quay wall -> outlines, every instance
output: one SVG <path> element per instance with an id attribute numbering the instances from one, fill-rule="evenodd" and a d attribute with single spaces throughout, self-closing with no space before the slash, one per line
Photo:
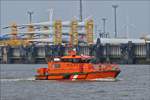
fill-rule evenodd
<path id="1" fill-rule="evenodd" d="M 90 55 L 95 56 L 98 61 L 102 63 L 106 63 L 106 62 L 110 63 L 129 64 L 150 64 L 150 43 L 148 42 L 144 44 L 128 42 L 129 43 L 123 44 L 108 44 L 110 43 L 102 44 L 97 44 L 90 46 L 77 46 L 75 47 L 78 54 Z M 45 63 L 47 62 L 49 57 L 61 56 L 66 55 L 69 48 L 64 46 L 46 45 L 31 45 L 26 47 L 22 46 L 12 47 L 14 46 L 0 46 L 0 63 Z"/>

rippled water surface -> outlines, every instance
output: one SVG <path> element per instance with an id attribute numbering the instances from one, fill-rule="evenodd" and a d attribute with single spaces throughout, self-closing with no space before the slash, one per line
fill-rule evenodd
<path id="1" fill-rule="evenodd" d="M 36 68 L 43 67 L 41 66 L 46 67 L 47 65 L 39 65 L 33 64 L 35 65 L 21 64 L 20 65 L 14 64 L 8 64 L 4 65 L 0 65 L 1 71 L 1 96 L 0 94 L 1 98 L 0 100 L 150 100 L 150 65 L 120 65 L 122 71 L 118 77 L 118 81 L 112 82 L 77 82 L 57 81 L 50 81 L 34 80 L 34 76 L 36 71 Z"/>

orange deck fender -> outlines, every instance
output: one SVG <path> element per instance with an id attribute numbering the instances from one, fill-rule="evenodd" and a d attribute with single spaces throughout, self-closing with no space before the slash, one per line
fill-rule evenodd
<path id="1" fill-rule="evenodd" d="M 41 68 L 37 69 L 38 76 L 39 75 L 46 75 L 47 69 L 48 68 Z"/>

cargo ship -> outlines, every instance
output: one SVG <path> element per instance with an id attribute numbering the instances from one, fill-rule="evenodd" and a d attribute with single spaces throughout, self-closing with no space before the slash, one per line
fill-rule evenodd
<path id="1" fill-rule="evenodd" d="M 41 68 L 37 69 L 37 75 L 35 76 L 37 80 L 69 80 L 73 81 L 78 80 L 86 80 L 91 81 L 105 79 L 115 79 L 118 75 L 120 72 L 120 68 L 115 64 L 104 64 L 96 63 L 95 58 L 92 56 L 80 55 L 76 55 L 76 51 L 71 50 L 68 54 L 70 55 L 55 58 L 51 58 L 50 62 L 49 60 L 48 63 L 48 68 Z"/>

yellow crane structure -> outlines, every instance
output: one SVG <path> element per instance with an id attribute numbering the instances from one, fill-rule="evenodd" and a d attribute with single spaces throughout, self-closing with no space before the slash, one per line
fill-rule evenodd
<path id="1" fill-rule="evenodd" d="M 17 25 L 16 23 L 12 23 L 11 26 L 11 34 L 13 35 L 12 38 L 12 39 L 16 39 L 17 37 L 18 32 Z"/>
<path id="2" fill-rule="evenodd" d="M 31 23 L 31 25 L 29 25 L 27 31 L 30 32 L 35 31 L 34 27 Z M 33 32 L 33 34 L 28 34 L 27 36 L 29 37 L 26 39 L 32 39 L 34 34 Z"/>
<path id="3" fill-rule="evenodd" d="M 88 45 L 89 45 L 93 44 L 94 40 L 93 42 L 93 35 L 94 21 L 91 19 L 90 19 L 86 21 L 85 28 L 87 41 Z"/>
<path id="4" fill-rule="evenodd" d="M 82 33 L 86 35 L 86 41 L 88 45 L 92 45 L 94 43 L 93 38 L 93 33 L 94 23 L 93 19 L 87 19 L 85 23 L 83 22 L 78 22 L 77 19 L 74 18 L 70 23 L 69 26 L 68 24 L 65 23 L 65 24 L 61 21 L 63 20 L 55 20 L 52 26 L 51 25 L 50 27 L 54 28 L 53 29 L 53 41 L 54 45 L 61 45 L 62 43 L 62 37 L 63 31 L 62 29 L 63 25 L 67 25 L 68 25 L 67 27 L 71 28 L 70 29 L 68 36 L 69 34 L 69 44 L 73 46 L 77 46 L 78 44 L 80 32 L 78 32 L 78 30 L 84 28 L 85 32 L 86 33 Z M 5 28 L 9 28 L 11 29 L 11 33 L 10 34 L 12 37 L 8 40 L 4 40 L 0 41 L 0 44 L 15 46 L 23 45 L 27 45 L 29 44 L 29 40 L 33 39 L 33 37 L 36 33 L 35 29 L 36 25 L 33 23 L 29 23 L 31 24 L 26 25 L 28 29 L 27 30 L 27 34 L 24 33 L 27 37 L 23 39 L 18 39 L 17 36 L 19 32 L 18 31 L 18 27 L 22 26 L 24 25 L 17 26 L 17 24 L 15 23 L 13 23 L 9 26 Z M 42 28 L 42 30 L 47 30 L 52 29 L 48 27 L 50 26 L 48 24 L 47 24 L 41 24 Z M 44 37 L 41 38 L 46 38 L 51 34 L 40 34 Z M 65 27 L 66 27 L 66 26 L 63 26 Z M 35 34 L 34 32 L 35 30 Z"/>
<path id="5" fill-rule="evenodd" d="M 54 36 L 53 34 L 54 38 L 53 36 L 54 45 L 61 45 L 62 43 L 62 21 L 60 20 L 56 20 L 54 23 Z"/>
<path id="6" fill-rule="evenodd" d="M 14 46 L 21 45 L 23 41 L 21 40 L 20 42 L 17 38 L 18 30 L 17 25 L 14 21 L 10 26 L 11 30 L 10 35 L 12 35 L 10 39 L 8 40 L 1 41 L 5 44 L 3 45 L 9 45 Z"/>
<path id="7" fill-rule="evenodd" d="M 28 45 L 29 44 L 28 39 L 32 38 L 31 33 L 30 36 L 26 39 L 19 39 L 17 38 L 18 32 L 18 27 L 16 23 L 14 21 L 10 26 L 9 28 L 11 29 L 10 36 L 11 34 L 11 38 L 8 40 L 4 40 L 0 41 L 0 44 L 3 45 L 17 46 L 24 45 Z M 33 26 L 29 26 L 28 29 L 28 31 L 33 31 L 34 30 Z"/>
<path id="8" fill-rule="evenodd" d="M 69 33 L 70 37 L 70 42 L 69 40 L 70 43 L 68 44 L 76 46 L 77 44 L 78 46 L 78 23 L 76 19 L 74 19 L 71 21 L 71 25 L 69 26 L 71 26 L 70 31 L 70 35 Z"/>

